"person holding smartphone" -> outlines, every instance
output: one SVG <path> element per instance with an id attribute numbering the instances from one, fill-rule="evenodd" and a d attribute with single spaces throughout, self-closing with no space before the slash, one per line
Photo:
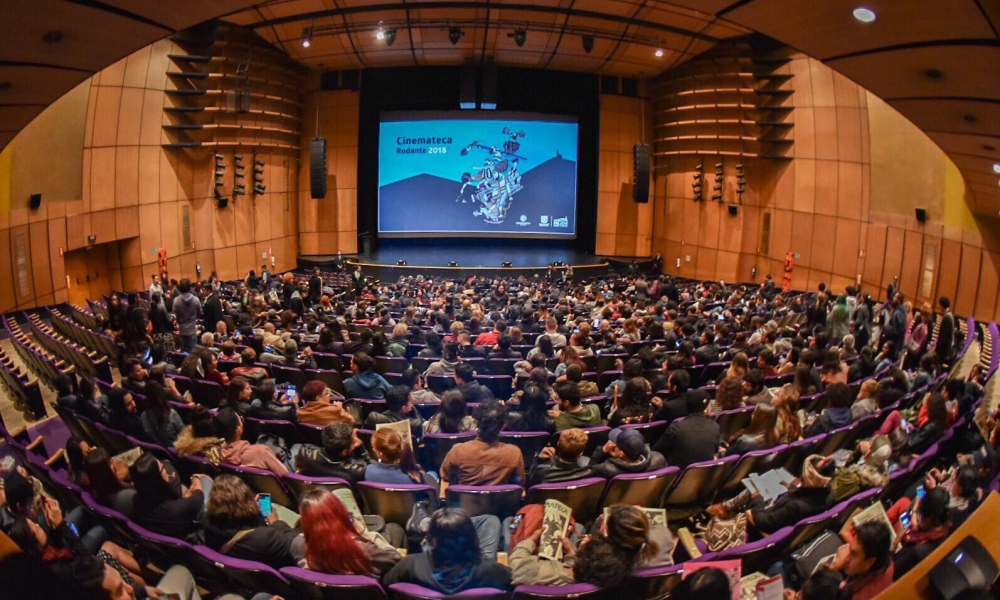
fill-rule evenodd
<path id="1" fill-rule="evenodd" d="M 295 566 L 297 561 L 292 554 L 292 544 L 299 533 L 285 522 L 279 520 L 277 507 L 271 503 L 269 497 L 265 498 L 255 495 L 243 481 L 232 475 L 220 475 L 214 482 L 209 497 L 205 517 L 205 542 L 208 547 L 234 558 L 258 561 L 277 569 L 288 566 Z M 264 508 L 269 509 L 267 516 L 262 513 Z"/>

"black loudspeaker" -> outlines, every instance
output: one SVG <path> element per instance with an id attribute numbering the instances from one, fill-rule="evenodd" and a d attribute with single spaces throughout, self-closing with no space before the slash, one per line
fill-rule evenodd
<path id="1" fill-rule="evenodd" d="M 915 208 L 915 214 L 917 221 L 922 223 L 927 221 L 927 214 L 926 209 L 922 208 Z"/>
<path id="2" fill-rule="evenodd" d="M 650 151 L 649 146 L 636 144 L 633 148 L 633 201 L 640 203 L 647 203 L 649 194 Z"/>
<path id="3" fill-rule="evenodd" d="M 227 207 L 229 202 L 229 198 L 224 196 L 218 196 L 217 199 L 217 205 L 219 209 L 223 209 Z"/>
<path id="4" fill-rule="evenodd" d="M 738 214 L 738 209 L 737 205 L 733 204 L 729 204 L 731 205 L 728 205 L 728 211 L 731 216 L 737 216 Z"/>
<path id="5" fill-rule="evenodd" d="M 40 208 L 42 199 L 42 194 L 40 193 L 30 194 L 29 202 L 30 208 L 33 210 Z"/>
<path id="6" fill-rule="evenodd" d="M 326 197 L 327 189 L 327 142 L 325 138 L 313 138 L 310 143 L 310 179 L 311 197 L 314 199 L 322 199 Z"/>
<path id="7" fill-rule="evenodd" d="M 987 589 L 998 576 L 998 566 L 988 551 L 975 537 L 967 536 L 942 560 L 929 571 L 930 586 L 939 600 L 951 600 L 969 589 Z"/>
<path id="8" fill-rule="evenodd" d="M 459 104 L 460 109 L 476 109 L 476 89 L 477 85 L 476 68 L 472 65 L 465 65 L 461 67 L 460 93 Z"/>
<path id="9" fill-rule="evenodd" d="M 450 267 L 458 267 L 459 265 L 460 264 L 456 261 L 450 261 L 448 265 Z"/>

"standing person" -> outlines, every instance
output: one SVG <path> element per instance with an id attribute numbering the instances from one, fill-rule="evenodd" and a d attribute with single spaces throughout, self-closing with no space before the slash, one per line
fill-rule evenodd
<path id="1" fill-rule="evenodd" d="M 200 301 L 191 291 L 191 281 L 185 278 L 179 284 L 180 295 L 175 298 L 173 304 L 173 312 L 178 324 L 182 352 L 191 352 L 197 343 L 197 320 L 202 317 L 202 306 Z"/>
<path id="2" fill-rule="evenodd" d="M 203 305 L 203 313 L 204 317 L 203 322 L 204 331 L 209 332 L 216 332 L 218 323 L 223 320 L 224 316 L 222 305 L 218 293 L 215 288 L 211 283 L 207 283 L 203 288 L 206 295 Z"/>
<path id="3" fill-rule="evenodd" d="M 902 293 L 896 293 L 893 297 L 891 305 L 892 307 L 892 312 L 883 330 L 882 341 L 883 345 L 887 340 L 893 342 L 893 348 L 898 349 L 904 348 L 907 322 L 907 314 L 904 302 L 905 299 Z"/>
<path id="4" fill-rule="evenodd" d="M 938 359 L 939 365 L 942 369 L 950 365 L 954 349 L 955 325 L 955 318 L 951 310 L 950 299 L 943 295 L 939 300 L 939 304 L 943 310 L 942 318 L 935 347 L 934 352 Z"/>
<path id="5" fill-rule="evenodd" d="M 352 281 L 356 294 L 360 294 L 361 290 L 363 286 L 363 279 L 361 266 L 357 265 L 353 273 L 352 277 Z"/>
<path id="6" fill-rule="evenodd" d="M 316 305 L 319 303 L 322 291 L 323 282 L 320 269 L 317 265 L 313 270 L 313 274 L 310 278 L 308 284 L 308 297 L 311 305 Z"/>
<path id="7" fill-rule="evenodd" d="M 151 283 L 149 287 L 149 293 L 151 300 L 154 294 L 159 294 L 162 299 L 163 293 L 163 288 L 158 275 L 154 273 L 151 277 Z"/>

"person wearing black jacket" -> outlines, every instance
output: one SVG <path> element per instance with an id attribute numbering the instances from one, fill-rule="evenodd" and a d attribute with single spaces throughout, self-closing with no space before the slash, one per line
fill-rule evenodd
<path id="1" fill-rule="evenodd" d="M 955 325 L 955 319 L 950 307 L 950 299 L 943 295 L 939 300 L 939 304 L 944 311 L 942 315 L 934 352 L 939 362 L 939 366 L 943 367 L 950 366 L 954 351 Z"/>
<path id="2" fill-rule="evenodd" d="M 575 427 L 561 432 L 556 447 L 546 447 L 537 455 L 529 472 L 527 487 L 544 483 L 561 483 L 593 476 L 593 472 L 590 467 L 590 459 L 583 456 L 587 443 L 587 433 Z"/>
<path id="3" fill-rule="evenodd" d="M 695 389 L 689 389 L 690 381 L 690 374 L 685 370 L 675 370 L 670 373 L 667 385 L 671 393 L 664 401 L 655 396 L 652 400 L 652 404 L 657 407 L 652 420 L 655 421 L 659 420 L 672 421 L 688 415 L 688 406 L 695 404 L 700 405 L 702 400 L 710 401 L 710 395 L 705 390 Z"/>
<path id="4" fill-rule="evenodd" d="M 139 417 L 135 401 L 131 393 L 123 388 L 115 387 L 110 389 L 107 395 L 110 412 L 109 426 L 119 431 L 142 441 L 149 441 L 147 437 L 140 417 Z"/>
<path id="5" fill-rule="evenodd" d="M 131 517 L 137 524 L 153 532 L 178 538 L 186 538 L 201 531 L 201 519 L 205 504 L 205 494 L 203 488 L 203 479 L 197 476 L 192 477 L 190 487 L 185 488 L 173 465 L 168 462 L 161 462 L 151 453 L 143 453 L 129 469 L 136 492 L 133 501 L 133 511 Z M 205 476 L 204 480 L 212 481 Z"/>
<path id="6" fill-rule="evenodd" d="M 319 267 L 315 267 L 313 273 L 308 282 L 308 296 L 311 305 L 316 305 L 319 303 L 322 291 L 322 285 L 323 283 Z"/>
<path id="7" fill-rule="evenodd" d="M 225 318 L 221 302 L 218 295 L 214 290 L 211 284 L 205 284 L 204 289 L 207 295 L 202 305 L 204 331 L 215 333 L 217 327 L 217 323 Z"/>
<path id="8" fill-rule="evenodd" d="M 668 465 L 684 468 L 694 463 L 713 459 L 717 455 L 720 441 L 720 428 L 717 422 L 710 417 L 710 400 L 707 395 L 691 394 L 688 398 L 687 410 L 689 414 L 684 418 L 673 422 L 653 447 L 654 451 L 662 452 Z"/>
<path id="9" fill-rule="evenodd" d="M 908 433 L 907 440 L 900 450 L 913 454 L 921 454 L 929 449 L 932 444 L 940 438 L 948 428 L 949 417 L 945 398 L 939 393 L 928 393 L 924 400 L 926 406 L 928 421 L 917 430 Z"/>
<path id="10" fill-rule="evenodd" d="M 277 511 L 273 511 L 266 517 L 262 516 L 255 496 L 248 486 L 236 476 L 226 474 L 218 477 L 212 486 L 204 519 L 205 545 L 230 557 L 261 562 L 275 569 L 297 565 L 291 550 L 292 542 L 300 533 L 279 519 Z"/>
<path id="11" fill-rule="evenodd" d="M 615 428 L 609 434 L 609 441 L 602 447 L 596 449 L 591 459 L 591 468 L 595 476 L 604 477 L 610 479 L 620 474 L 631 473 L 644 473 L 661 469 L 667 466 L 663 454 L 650 450 L 641 433 L 637 429 Z"/>
<path id="12" fill-rule="evenodd" d="M 456 384 L 456 389 L 460 390 L 463 394 L 467 403 L 480 403 L 493 399 L 493 395 L 490 390 L 476 381 L 474 369 L 470 363 L 460 363 L 456 368 L 454 377 Z"/>
<path id="13" fill-rule="evenodd" d="M 322 447 L 308 444 L 304 444 L 295 458 L 296 471 L 303 475 L 318 477 L 338 477 L 347 481 L 353 486 L 364 479 L 368 460 L 356 457 L 356 451 L 364 452 L 362 443 L 353 427 L 346 423 L 339 422 L 326 425 L 321 434 Z"/>
<path id="14" fill-rule="evenodd" d="M 834 496 L 830 482 L 835 466 L 833 461 L 814 454 L 804 461 L 802 475 L 798 485 L 788 482 L 788 490 L 767 506 L 759 494 L 751 494 L 748 490 L 728 501 L 710 506 L 707 510 L 711 515 L 729 519 L 735 512 L 746 511 L 748 520 L 760 534 L 769 535 L 784 527 L 792 525 L 805 518 L 818 514 L 831 507 L 834 502 Z"/>
<path id="15" fill-rule="evenodd" d="M 391 423 L 409 420 L 411 435 L 416 439 L 422 438 L 423 420 L 419 412 L 415 410 L 410 395 L 410 389 L 404 385 L 391 386 L 385 393 L 386 410 L 382 412 L 372 412 L 366 418 L 363 428 L 369 430 L 375 430 L 377 424 Z"/>

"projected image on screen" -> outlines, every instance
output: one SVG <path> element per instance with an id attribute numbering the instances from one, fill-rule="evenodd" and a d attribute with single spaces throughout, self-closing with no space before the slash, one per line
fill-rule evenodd
<path id="1" fill-rule="evenodd" d="M 512 118 L 498 114 L 485 119 L 383 120 L 380 125 L 379 148 L 379 233 L 384 236 L 421 234 L 476 235 L 576 236 L 577 123 Z"/>

